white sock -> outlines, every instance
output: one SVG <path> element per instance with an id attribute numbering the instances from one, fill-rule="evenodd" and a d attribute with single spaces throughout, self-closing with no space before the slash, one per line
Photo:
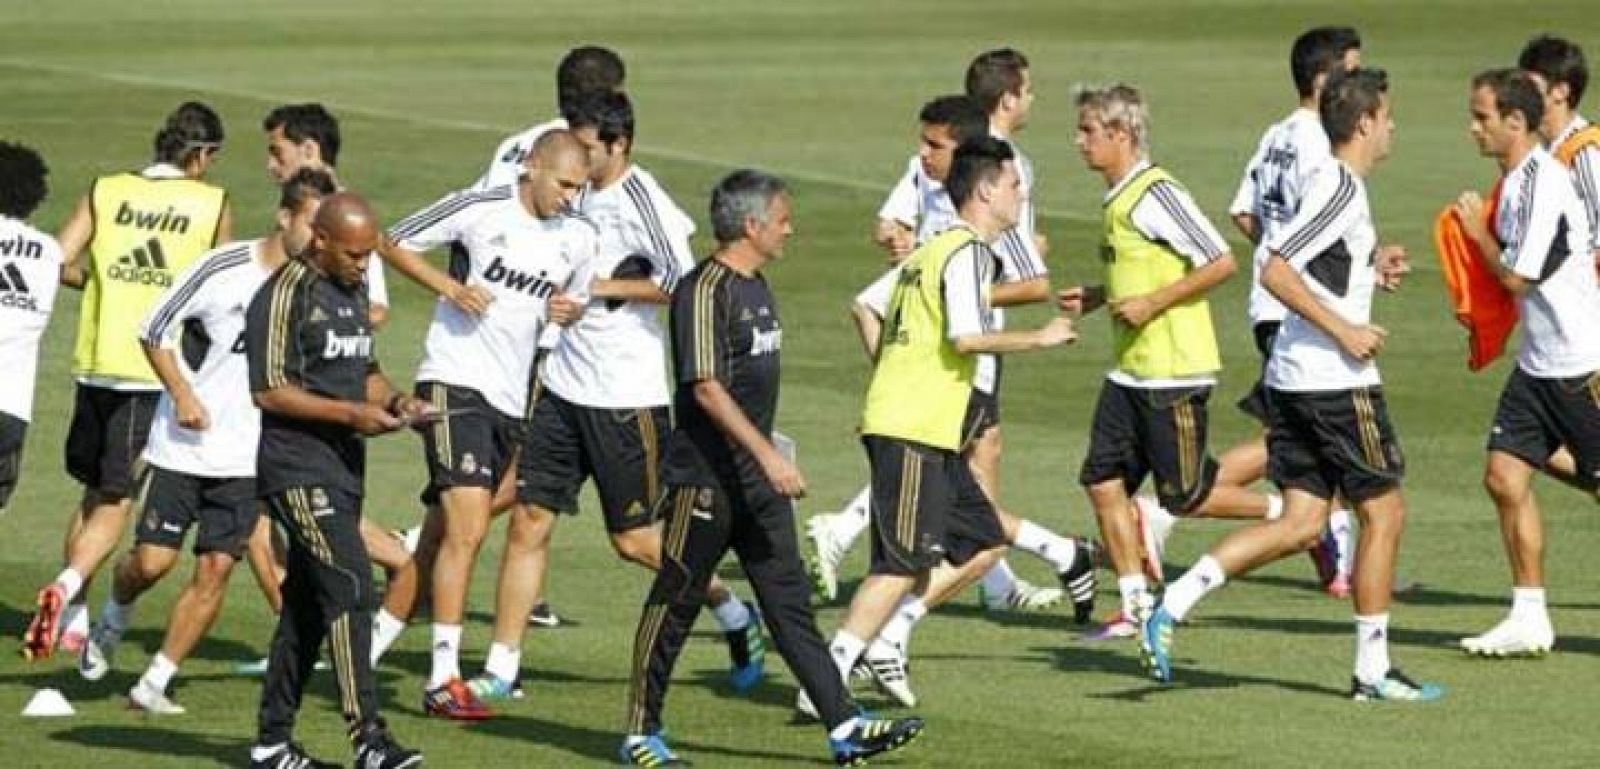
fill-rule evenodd
<path id="1" fill-rule="evenodd" d="M 461 676 L 459 665 L 459 650 L 463 626 L 434 623 L 433 627 L 432 666 L 428 689 L 434 689 L 444 685 L 451 680 Z"/>
<path id="2" fill-rule="evenodd" d="M 841 513 L 832 517 L 832 523 L 835 533 L 844 549 L 849 549 L 857 538 L 870 526 L 870 515 L 871 485 L 863 487 L 853 499 L 849 502 Z"/>
<path id="3" fill-rule="evenodd" d="M 386 609 L 381 608 L 374 616 L 370 659 L 372 664 L 376 665 L 405 629 L 406 623 L 390 614 Z"/>
<path id="4" fill-rule="evenodd" d="M 521 653 L 519 648 L 513 648 L 499 642 L 495 642 L 490 645 L 484 668 L 486 672 L 503 681 L 515 682 L 519 676 Z"/>
<path id="5" fill-rule="evenodd" d="M 835 633 L 829 645 L 829 650 L 842 679 L 848 681 L 848 676 L 855 663 L 860 657 L 865 649 L 866 645 L 864 641 L 841 629 Z"/>
<path id="6" fill-rule="evenodd" d="M 1544 624 L 1549 624 L 1545 588 L 1521 587 L 1513 587 L 1513 602 L 1510 617 L 1520 621 L 1532 621 Z"/>
<path id="7" fill-rule="evenodd" d="M 1271 521 L 1276 520 L 1282 517 L 1284 510 L 1284 503 L 1281 495 L 1271 494 L 1267 495 L 1268 508 L 1265 517 L 1266 520 Z"/>
<path id="8" fill-rule="evenodd" d="M 64 602 L 71 603 L 82 589 L 84 584 L 84 577 L 71 567 L 67 567 L 55 578 L 54 583 L 61 586 L 65 594 Z"/>
<path id="9" fill-rule="evenodd" d="M 141 682 L 159 692 L 165 692 L 172 678 L 177 670 L 177 666 L 163 654 L 158 652 L 151 660 L 146 670 L 141 677 Z"/>
<path id="10" fill-rule="evenodd" d="M 981 580 L 981 586 L 986 595 L 1004 598 L 1012 593 L 1017 588 L 1017 578 L 1006 560 L 1002 558 L 988 571 L 984 575 Z"/>
<path id="11" fill-rule="evenodd" d="M 730 593 L 728 600 L 718 605 L 711 607 L 712 613 L 720 629 L 724 632 L 728 632 L 742 630 L 748 627 L 752 619 L 751 613 L 746 605 L 739 599 Z"/>
<path id="12" fill-rule="evenodd" d="M 60 636 L 75 635 L 86 636 L 89 631 L 90 620 L 88 607 L 81 603 L 69 603 L 63 613 L 61 624 L 62 630 Z"/>
<path id="13" fill-rule="evenodd" d="M 408 554 L 415 554 L 420 542 L 420 538 L 423 531 L 423 525 L 418 525 L 402 531 L 401 541 Z"/>
<path id="14" fill-rule="evenodd" d="M 859 717 L 851 717 L 829 732 L 829 738 L 836 740 L 843 740 L 848 738 L 854 732 L 860 721 Z"/>
<path id="15" fill-rule="evenodd" d="M 1353 573 L 1357 544 L 1352 515 L 1349 510 L 1336 509 L 1330 514 L 1328 525 L 1338 547 L 1337 570 L 1339 574 L 1349 577 Z"/>
<path id="16" fill-rule="evenodd" d="M 134 612 L 135 604 L 118 604 L 114 598 L 108 598 L 102 608 L 100 616 L 100 624 L 118 638 L 129 626 Z"/>
<path id="17" fill-rule="evenodd" d="M 1031 553 L 1052 564 L 1057 573 L 1064 573 L 1073 566 L 1078 554 L 1077 545 L 1071 540 L 1056 534 L 1027 520 L 1022 520 L 1019 525 L 1016 538 L 1012 542 L 1013 546 Z"/>
<path id="18" fill-rule="evenodd" d="M 1357 634 L 1355 675 L 1359 681 L 1371 684 L 1380 682 L 1384 679 L 1391 667 L 1388 651 L 1388 628 L 1389 615 L 1386 613 L 1377 615 L 1355 617 Z"/>
<path id="19" fill-rule="evenodd" d="M 1178 580 L 1167 588 L 1162 604 L 1175 620 L 1182 621 L 1198 601 L 1206 594 L 1222 586 L 1226 581 L 1226 575 L 1220 563 L 1210 555 L 1205 555 Z"/>
<path id="20" fill-rule="evenodd" d="M 1148 594 L 1148 584 L 1145 576 L 1141 574 L 1118 576 L 1117 583 L 1122 603 L 1122 612 L 1128 619 L 1135 615 L 1140 597 Z"/>
<path id="21" fill-rule="evenodd" d="M 908 648 L 909 637 L 916 623 L 927 614 L 928 610 L 921 598 L 907 596 L 902 602 L 881 631 L 877 640 L 891 644 L 903 652 Z"/>
<path id="22" fill-rule="evenodd" d="M 287 743 L 279 743 L 279 744 L 268 746 L 254 746 L 251 750 L 251 758 L 252 762 L 263 762 L 287 748 Z"/>

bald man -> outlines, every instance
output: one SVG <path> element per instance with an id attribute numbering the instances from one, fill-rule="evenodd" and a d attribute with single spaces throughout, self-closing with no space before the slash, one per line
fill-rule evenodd
<path id="1" fill-rule="evenodd" d="M 378 715 L 377 693 L 369 658 L 375 597 L 370 562 L 360 534 L 366 436 L 387 433 L 433 417 L 428 404 L 396 391 L 377 366 L 362 278 L 368 257 L 380 240 L 379 222 L 368 204 L 357 195 L 341 192 L 325 199 L 314 220 L 310 248 L 274 272 L 251 301 L 244 334 L 251 390 L 262 420 L 257 462 L 258 492 L 290 539 L 281 615 L 273 638 L 260 706 L 258 742 L 252 749 L 251 767 L 317 766 L 291 740 L 306 678 L 326 637 L 337 675 L 341 708 L 355 747 L 356 765 L 372 769 L 398 769 L 420 765 L 423 757 L 394 743 Z"/>
<path id="2" fill-rule="evenodd" d="M 432 555 L 433 660 L 424 698 L 427 714 L 457 720 L 488 718 L 489 710 L 461 677 L 459 658 L 463 618 L 471 573 L 494 508 L 495 491 L 511 481 L 529 402 L 529 386 L 539 339 L 549 323 L 568 323 L 577 317 L 578 305 L 564 293 L 572 276 L 599 253 L 597 228 L 571 212 L 571 204 L 585 186 L 589 172 L 587 150 L 569 131 L 548 132 L 534 144 L 516 184 L 450 194 L 393 226 L 379 252 L 387 262 L 439 296 L 416 378 L 416 395 L 443 413 L 424 434 L 429 483 L 422 497 L 430 506 L 429 523 L 418 556 L 423 565 Z M 548 534 L 520 503 L 512 503 L 509 537 L 515 540 L 538 539 Z M 449 273 L 430 265 L 421 255 L 434 249 L 452 254 Z M 524 623 L 531 606 L 522 606 L 516 622 Z M 529 580 L 542 578 L 542 569 L 533 569 Z"/>

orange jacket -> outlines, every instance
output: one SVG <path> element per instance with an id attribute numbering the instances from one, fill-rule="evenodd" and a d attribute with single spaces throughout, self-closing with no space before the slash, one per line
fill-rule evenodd
<path id="1" fill-rule="evenodd" d="M 1434 229 L 1435 244 L 1456 318 L 1469 332 L 1469 370 L 1480 371 L 1500 355 L 1519 317 L 1516 299 L 1482 263 L 1479 248 L 1466 234 L 1453 206 L 1447 206 L 1436 218 Z M 1501 190 L 1498 182 L 1486 205 L 1489 229 L 1495 230 L 1495 214 Z"/>

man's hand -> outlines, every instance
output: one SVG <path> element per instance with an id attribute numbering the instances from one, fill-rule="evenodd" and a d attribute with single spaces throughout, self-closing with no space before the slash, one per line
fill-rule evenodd
<path id="1" fill-rule="evenodd" d="M 776 491 L 783 496 L 795 499 L 804 498 L 806 491 L 805 481 L 798 468 L 775 450 L 768 456 L 763 458 L 760 463 L 763 471 Z"/>
<path id="2" fill-rule="evenodd" d="M 1479 243 L 1485 243 L 1490 241 L 1492 237 L 1488 230 L 1485 212 L 1485 204 L 1479 192 L 1469 190 L 1461 193 L 1453 207 L 1466 234 L 1475 241 Z"/>
<path id="3" fill-rule="evenodd" d="M 208 429 L 210 425 L 209 415 L 203 404 L 191 395 L 179 396 L 174 395 L 175 412 L 179 426 L 185 429 L 193 431 L 203 431 Z"/>
<path id="4" fill-rule="evenodd" d="M 407 424 L 384 407 L 368 403 L 355 404 L 355 412 L 350 426 L 360 434 L 369 436 L 384 434 L 398 429 Z"/>
<path id="5" fill-rule="evenodd" d="M 1078 339 L 1073 321 L 1069 317 L 1058 316 L 1035 331 L 1038 344 L 1041 348 L 1046 348 L 1074 342 Z"/>
<path id="6" fill-rule="evenodd" d="M 547 314 L 549 321 L 562 326 L 568 326 L 577 321 L 584 313 L 585 303 L 572 295 L 558 291 L 547 300 Z"/>
<path id="7" fill-rule="evenodd" d="M 389 413 L 397 418 L 403 426 L 409 426 L 418 427 L 432 421 L 439 411 L 429 402 L 413 396 L 401 394 L 396 396 L 388 409 Z"/>
<path id="8" fill-rule="evenodd" d="M 1078 317 L 1093 312 L 1105 303 L 1105 296 L 1103 288 L 1098 286 L 1084 286 L 1080 285 L 1061 289 L 1057 293 L 1057 305 L 1059 310 L 1070 317 Z"/>
<path id="9" fill-rule="evenodd" d="M 915 235 L 909 230 L 900 227 L 888 235 L 881 244 L 888 253 L 887 262 L 891 265 L 897 265 L 906 259 L 915 249 Z"/>
<path id="10" fill-rule="evenodd" d="M 448 301 L 463 312 L 476 317 L 483 315 L 494 300 L 493 296 L 487 289 L 477 286 L 472 286 L 456 283 L 447 292 L 445 296 Z"/>
<path id="11" fill-rule="evenodd" d="M 1401 284 L 1403 277 L 1411 271 L 1405 247 L 1395 244 L 1378 247 L 1376 255 L 1377 284 L 1385 290 L 1392 292 L 1398 290 Z"/>
<path id="12" fill-rule="evenodd" d="M 1388 333 L 1382 327 L 1374 325 L 1361 325 L 1359 326 L 1348 326 L 1339 336 L 1337 341 L 1345 354 L 1355 359 L 1365 361 L 1373 358 L 1382 350 Z"/>
<path id="13" fill-rule="evenodd" d="M 1115 317 L 1135 328 L 1141 328 L 1163 310 L 1149 294 L 1122 298 L 1108 303 L 1109 311 Z"/>

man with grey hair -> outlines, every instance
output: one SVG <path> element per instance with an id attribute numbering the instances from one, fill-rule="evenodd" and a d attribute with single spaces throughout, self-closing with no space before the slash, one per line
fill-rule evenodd
<path id="1" fill-rule="evenodd" d="M 669 439 L 661 472 L 664 491 L 654 510 L 663 525 L 662 563 L 646 600 L 637 631 L 625 738 L 619 753 L 626 764 L 654 766 L 682 763 L 661 737 L 661 710 L 674 663 L 701 609 L 715 569 L 730 548 L 734 549 L 765 611 L 775 646 L 822 714 L 836 762 L 846 765 L 903 746 L 922 731 L 920 718 L 881 721 L 859 717 L 818 630 L 810 603 L 811 588 L 797 543 L 792 500 L 805 494 L 805 481 L 792 459 L 779 450 L 772 439 L 779 388 L 782 333 L 777 307 L 760 269 L 781 256 L 792 229 L 788 188 L 778 177 L 749 169 L 732 172 L 713 190 L 710 215 L 718 250 L 680 281 L 672 298 L 670 318 L 677 386 L 674 401 L 677 423 Z"/>

